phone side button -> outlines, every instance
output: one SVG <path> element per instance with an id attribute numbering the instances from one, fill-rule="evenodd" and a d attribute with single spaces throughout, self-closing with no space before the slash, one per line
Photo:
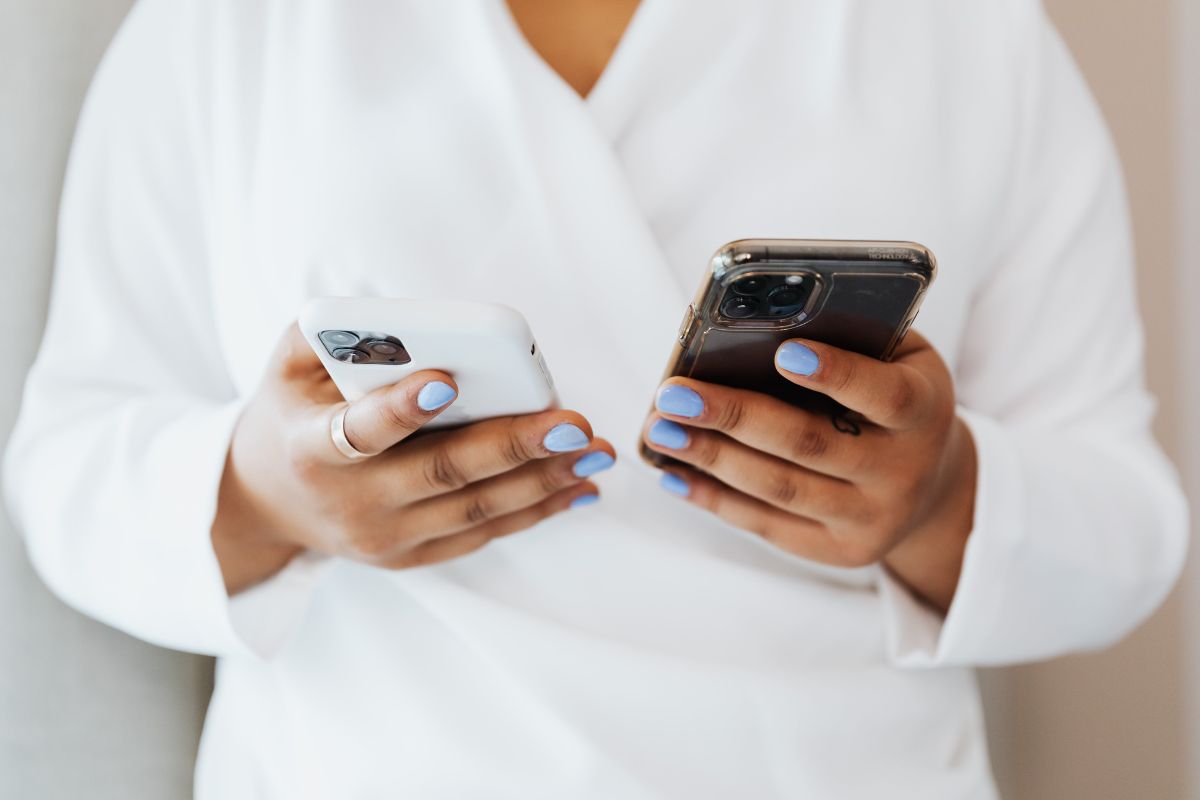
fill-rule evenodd
<path id="1" fill-rule="evenodd" d="M 686 346 L 695 328 L 696 322 L 696 317 L 693 306 L 689 305 L 686 310 L 680 325 L 677 336 L 680 343 Z"/>

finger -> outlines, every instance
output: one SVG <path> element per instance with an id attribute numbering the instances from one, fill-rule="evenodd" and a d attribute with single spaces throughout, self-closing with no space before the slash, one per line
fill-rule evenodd
<path id="1" fill-rule="evenodd" d="M 424 542 L 400 555 L 385 562 L 383 566 L 393 569 L 430 565 L 461 557 L 482 548 L 492 540 L 531 528 L 541 521 L 571 508 L 589 505 L 600 497 L 594 484 L 586 482 L 578 486 L 563 490 L 534 505 L 489 521 L 467 530 Z"/>
<path id="2" fill-rule="evenodd" d="M 611 467 L 615 462 L 615 453 L 610 443 L 597 439 L 593 447 L 581 454 L 571 454 L 527 463 L 516 469 L 467 486 L 460 490 L 421 501 L 408 506 L 402 511 L 403 522 L 397 527 L 422 532 L 421 541 L 467 530 L 536 504 L 564 489 L 580 484 L 587 478 Z"/>
<path id="3" fill-rule="evenodd" d="M 455 491 L 468 485 L 512 470 L 532 461 L 544 459 L 569 452 L 581 452 L 591 445 L 593 436 L 590 424 L 576 411 L 554 410 L 535 414 L 486 420 L 452 431 L 441 431 L 412 439 L 382 459 L 381 479 L 388 482 L 395 492 L 410 502 Z"/>
<path id="4" fill-rule="evenodd" d="M 287 389 L 284 400 L 298 406 L 306 408 L 314 404 L 325 406 L 341 401 L 341 395 L 319 359 L 297 325 L 293 323 L 283 333 L 270 358 L 270 368 Z"/>
<path id="5" fill-rule="evenodd" d="M 670 469 L 663 474 L 661 485 L 665 490 L 707 510 L 735 527 L 755 534 L 778 547 L 803 558 L 828 564 L 842 564 L 845 560 L 836 541 L 820 522 L 780 510 L 763 501 L 727 486 L 715 479 L 687 467 Z"/>
<path id="6" fill-rule="evenodd" d="M 457 386 L 449 373 L 433 370 L 424 370 L 410 375 L 395 384 L 377 389 L 349 405 L 344 416 L 344 428 L 347 439 L 357 451 L 370 455 L 377 455 L 410 436 L 451 404 L 457 397 Z M 322 410 L 322 415 L 327 425 L 341 408 L 340 404 Z M 342 462 L 349 463 L 345 456 L 332 447 L 330 438 L 330 457 Z"/>
<path id="7" fill-rule="evenodd" d="M 884 362 L 860 354 L 807 340 L 794 339 L 783 343 L 776 351 L 775 364 L 778 372 L 793 383 L 822 393 L 880 426 L 901 430 L 917 427 L 935 411 L 936 392 L 933 385 L 919 366 L 927 361 L 918 345 L 910 344 L 905 359 L 892 362 Z"/>
<path id="8" fill-rule="evenodd" d="M 270 363 L 281 376 L 290 379 L 310 378 L 324 372 L 324 368 L 320 360 L 301 331 L 297 323 L 293 322 L 286 329 L 278 342 L 272 355 Z"/>
<path id="9" fill-rule="evenodd" d="M 654 418 L 642 433 L 648 447 L 699 469 L 730 487 L 784 511 L 826 523 L 853 520 L 861 517 L 863 505 L 860 491 L 851 483 L 816 472 L 753 449 L 719 432 L 687 428 L 664 418 Z"/>
<path id="10" fill-rule="evenodd" d="M 833 425 L 828 417 L 804 410 L 766 394 L 683 378 L 672 378 L 663 384 L 656 395 L 655 408 L 662 416 L 684 423 L 689 427 L 716 430 L 752 448 L 827 475 L 845 479 L 860 478 L 870 463 L 870 456 L 874 443 L 871 430 L 860 431 L 861 436 L 848 436 Z"/>

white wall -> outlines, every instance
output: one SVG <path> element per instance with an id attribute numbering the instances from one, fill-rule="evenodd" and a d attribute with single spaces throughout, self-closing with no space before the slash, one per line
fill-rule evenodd
<path id="1" fill-rule="evenodd" d="M 0 517 L 0 797 L 26 800 L 117 800 L 190 798 L 191 775 L 201 715 L 207 702 L 211 672 L 207 660 L 154 649 L 70 611 L 46 591 L 30 570 L 20 543 L 5 520 Z M 53 247 L 54 223 L 66 152 L 80 101 L 97 59 L 132 0 L 0 0 L 0 343 L 0 449 L 15 415 L 21 381 L 40 337 Z"/>

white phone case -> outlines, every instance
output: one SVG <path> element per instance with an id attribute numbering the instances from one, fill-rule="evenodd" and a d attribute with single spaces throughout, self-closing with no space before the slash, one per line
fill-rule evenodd
<path id="1" fill-rule="evenodd" d="M 556 406 L 557 400 L 552 378 L 524 317 L 514 309 L 499 304 L 455 302 L 451 312 L 442 305 L 414 299 L 365 298 L 321 298 L 310 301 L 300 314 L 299 327 L 345 398 L 351 401 L 423 369 L 440 369 L 454 376 L 460 392 L 453 404 L 430 422 L 425 428 L 454 426 L 493 417 L 537 412 Z M 362 349 L 369 338 L 399 340 L 410 359 L 407 363 L 351 363 L 335 358 L 331 350 Z M 337 337 L 339 332 L 359 335 L 360 347 L 327 347 L 320 334 Z"/>

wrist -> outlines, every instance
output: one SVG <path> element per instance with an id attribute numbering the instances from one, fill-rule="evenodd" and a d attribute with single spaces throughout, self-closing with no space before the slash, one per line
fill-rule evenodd
<path id="1" fill-rule="evenodd" d="M 221 568 L 227 591 L 231 596 L 267 579 L 282 570 L 296 556 L 303 552 L 304 547 L 288 539 L 283 527 L 274 523 L 264 511 L 236 469 L 234 459 L 230 455 L 223 473 L 211 533 L 213 549 Z"/>
<path id="2" fill-rule="evenodd" d="M 941 488 L 929 514 L 884 557 L 883 564 L 920 599 L 942 613 L 947 612 L 955 595 L 967 543 L 973 524 L 977 474 L 977 457 L 973 439 L 967 426 L 961 419 L 956 418 L 939 480 Z"/>

